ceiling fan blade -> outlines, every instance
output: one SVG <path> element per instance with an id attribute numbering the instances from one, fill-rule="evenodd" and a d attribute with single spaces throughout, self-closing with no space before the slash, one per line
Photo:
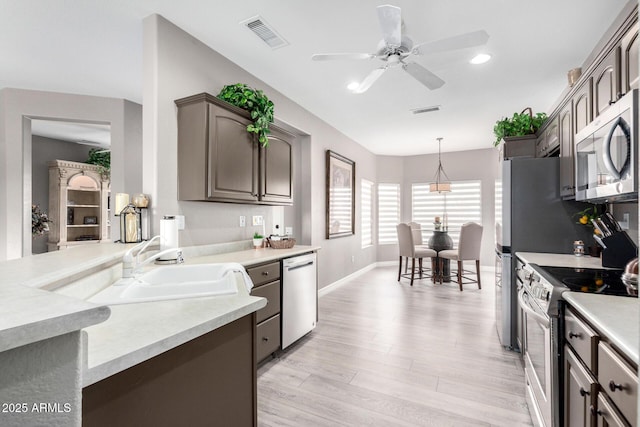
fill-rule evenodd
<path id="1" fill-rule="evenodd" d="M 421 83 L 431 90 L 437 89 L 443 86 L 445 82 L 440 78 L 422 66 L 416 63 L 405 63 L 402 67 L 405 71 Z"/>
<path id="2" fill-rule="evenodd" d="M 378 18 L 383 37 L 387 45 L 396 47 L 401 45 L 401 28 L 402 24 L 401 15 L 401 9 L 398 7 L 390 5 L 382 5 L 377 7 Z"/>
<path id="3" fill-rule="evenodd" d="M 373 84 L 385 71 L 388 68 L 387 67 L 381 67 L 373 70 L 360 84 L 353 92 L 354 93 L 359 94 L 363 93 L 369 89 Z"/>
<path id="4" fill-rule="evenodd" d="M 364 59 L 368 59 L 375 58 L 376 54 L 358 53 L 332 53 L 330 54 L 314 54 L 311 59 L 316 61 L 333 60 L 349 60 L 356 59 L 354 60 Z"/>
<path id="5" fill-rule="evenodd" d="M 488 32 L 480 30 L 430 42 L 420 44 L 414 47 L 412 51 L 415 54 L 429 54 L 478 46 L 486 44 L 489 38 Z"/>

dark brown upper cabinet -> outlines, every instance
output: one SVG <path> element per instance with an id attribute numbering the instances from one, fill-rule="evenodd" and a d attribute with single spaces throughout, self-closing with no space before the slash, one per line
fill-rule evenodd
<path id="1" fill-rule="evenodd" d="M 594 118 L 599 116 L 603 112 L 613 103 L 618 99 L 619 89 L 618 69 L 619 71 L 618 53 L 617 49 L 613 49 L 605 57 L 595 70 L 593 74 L 593 96 Z"/>
<path id="2" fill-rule="evenodd" d="M 633 89 L 638 89 L 640 86 L 639 77 L 639 57 L 640 47 L 638 41 L 638 33 L 639 27 L 637 22 L 622 39 L 620 48 L 621 70 L 621 90 L 624 95 Z"/>
<path id="3" fill-rule="evenodd" d="M 249 113 L 225 102 L 209 94 L 203 93 L 174 101 L 178 107 L 178 200 L 184 200 L 279 205 L 291 205 L 293 201 L 292 192 L 292 144 L 293 136 L 272 124 L 268 147 L 261 147 L 254 134 L 247 132 L 246 127 L 251 121 Z"/>
<path id="4" fill-rule="evenodd" d="M 575 179 L 574 174 L 574 145 L 573 116 L 573 105 L 570 99 L 559 112 L 559 131 L 560 153 L 560 195 L 564 198 L 574 198 L 575 194 L 575 190 L 574 183 Z"/>

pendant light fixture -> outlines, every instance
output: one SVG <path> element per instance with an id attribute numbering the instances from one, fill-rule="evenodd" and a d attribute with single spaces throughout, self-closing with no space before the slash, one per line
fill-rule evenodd
<path id="1" fill-rule="evenodd" d="M 429 191 L 432 192 L 444 193 L 451 192 L 451 185 L 450 181 L 448 177 L 444 171 L 441 160 L 441 143 L 442 137 L 437 138 L 438 142 L 438 167 L 434 179 L 436 181 L 429 184 Z"/>

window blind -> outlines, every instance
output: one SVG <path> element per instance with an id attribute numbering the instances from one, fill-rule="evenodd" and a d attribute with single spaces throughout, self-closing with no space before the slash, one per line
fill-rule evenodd
<path id="1" fill-rule="evenodd" d="M 373 182 L 363 179 L 361 181 L 361 227 L 362 231 L 361 234 L 361 243 L 363 248 L 373 244 L 373 208 L 372 204 L 373 202 L 372 198 L 373 194 Z"/>
<path id="2" fill-rule="evenodd" d="M 378 244 L 392 244 L 397 243 L 397 232 L 396 227 L 400 220 L 400 184 L 378 184 Z"/>
<path id="3" fill-rule="evenodd" d="M 451 192 L 445 193 L 429 192 L 429 183 L 412 183 L 412 221 L 421 223 L 423 232 L 423 240 L 427 242 L 434 228 L 433 223 L 436 216 L 443 218 L 446 205 L 446 212 L 448 216 L 448 232 L 456 247 L 459 239 L 460 229 L 463 223 L 472 221 L 482 224 L 481 181 L 475 180 L 473 181 L 457 181 L 451 182 Z"/>

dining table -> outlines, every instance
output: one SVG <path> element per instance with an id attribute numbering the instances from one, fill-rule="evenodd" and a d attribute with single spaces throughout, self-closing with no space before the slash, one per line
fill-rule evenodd
<path id="1" fill-rule="evenodd" d="M 433 230 L 432 234 L 428 241 L 428 247 L 438 252 L 442 250 L 453 249 L 453 242 L 447 230 Z M 442 282 L 451 282 L 450 267 L 450 259 L 443 259 L 442 274 Z M 435 264 L 434 273 L 437 278 L 440 274 L 440 258 L 437 256 Z"/>

